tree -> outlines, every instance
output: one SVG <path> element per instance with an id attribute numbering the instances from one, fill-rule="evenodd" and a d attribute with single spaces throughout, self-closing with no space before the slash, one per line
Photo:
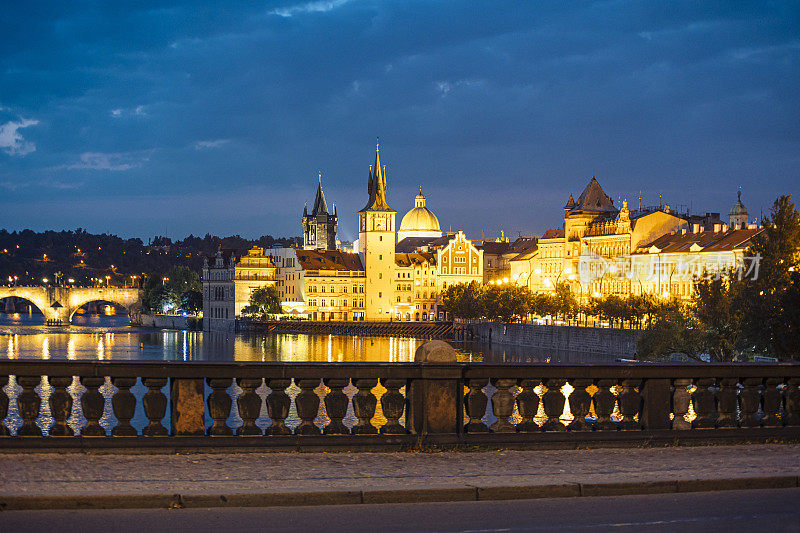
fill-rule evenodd
<path id="1" fill-rule="evenodd" d="M 442 294 L 442 300 L 445 307 L 453 317 L 464 319 L 475 319 L 485 316 L 485 312 L 483 295 L 484 287 L 480 284 L 474 281 L 467 284 L 457 284 L 449 286 Z"/>
<path id="2" fill-rule="evenodd" d="M 698 360 L 702 349 L 702 341 L 700 332 L 690 314 L 678 308 L 672 307 L 664 314 L 658 315 L 648 326 L 637 338 L 637 354 L 639 359 L 657 359 L 673 353 L 681 353 Z"/>
<path id="3" fill-rule="evenodd" d="M 511 284 L 506 284 L 502 285 L 489 285 L 484 287 L 482 296 L 484 313 L 487 318 L 497 320 L 501 322 L 512 322 L 528 313 L 530 309 L 531 295 L 530 290 L 526 287 L 522 287 Z"/>
<path id="4" fill-rule="evenodd" d="M 797 297 L 797 274 L 800 269 L 800 216 L 789 194 L 777 198 L 771 209 L 770 215 L 764 222 L 764 230 L 753 239 L 748 251 L 749 256 L 759 263 L 757 272 L 748 268 L 742 277 L 742 286 L 737 303 L 744 309 L 743 335 L 756 351 L 787 357 L 800 358 L 800 333 L 796 328 L 786 327 L 800 312 L 800 301 Z"/>
<path id="5" fill-rule="evenodd" d="M 578 310 L 578 303 L 568 283 L 566 282 L 561 282 L 555 286 L 555 314 L 567 317 L 575 314 Z"/>
<path id="6" fill-rule="evenodd" d="M 190 290 L 182 294 L 180 308 L 185 311 L 196 314 L 203 308 L 203 296 L 200 291 Z"/>
<path id="7" fill-rule="evenodd" d="M 692 312 L 697 323 L 704 347 L 715 361 L 725 362 L 732 361 L 741 351 L 741 327 L 743 315 L 741 307 L 738 303 L 738 292 L 742 284 L 736 280 L 731 271 L 712 274 L 704 272 L 702 276 L 695 279 Z"/>
<path id="8" fill-rule="evenodd" d="M 265 286 L 254 289 L 251 294 L 248 305 L 241 310 L 245 314 L 274 314 L 281 313 L 282 309 L 280 297 L 277 290 L 274 286 Z"/>

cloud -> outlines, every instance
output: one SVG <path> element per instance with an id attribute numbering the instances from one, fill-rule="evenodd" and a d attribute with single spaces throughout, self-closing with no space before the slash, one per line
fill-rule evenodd
<path id="1" fill-rule="evenodd" d="M 142 105 L 137 106 L 132 108 L 115 108 L 110 111 L 110 115 L 114 118 L 120 118 L 136 116 L 148 116 L 146 106 Z"/>
<path id="2" fill-rule="evenodd" d="M 310 2 L 292 7 L 276 8 L 268 13 L 284 17 L 291 17 L 298 14 L 317 13 L 322 13 L 330 11 L 350 2 L 352 0 L 324 0 L 320 1 Z"/>
<path id="3" fill-rule="evenodd" d="M 9 155 L 16 155 L 23 156 L 36 150 L 35 144 L 29 141 L 24 140 L 18 130 L 24 128 L 38 124 L 40 121 L 33 119 L 21 119 L 18 121 L 10 121 L 0 126 L 0 148 Z"/>
<path id="4" fill-rule="evenodd" d="M 222 146 L 230 142 L 230 139 L 218 139 L 214 140 L 209 140 L 199 141 L 195 143 L 195 149 L 198 150 L 217 148 Z"/>
<path id="5" fill-rule="evenodd" d="M 129 153 L 108 153 L 86 152 L 80 155 L 80 162 L 65 167 L 70 170 L 81 169 L 117 171 L 126 171 L 141 166 L 141 161 L 146 161 L 148 157 L 137 158 Z"/>

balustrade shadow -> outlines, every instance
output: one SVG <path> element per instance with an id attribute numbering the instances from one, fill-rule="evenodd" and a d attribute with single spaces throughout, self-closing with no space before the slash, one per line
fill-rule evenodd
<path id="1" fill-rule="evenodd" d="M 800 366 L 791 364 L 673 365 L 629 365 L 345 363 L 333 365 L 313 364 L 14 361 L 0 363 L 0 448 L 53 447 L 181 447 L 382 446 L 481 444 L 527 445 L 636 442 L 741 441 L 800 438 Z"/>

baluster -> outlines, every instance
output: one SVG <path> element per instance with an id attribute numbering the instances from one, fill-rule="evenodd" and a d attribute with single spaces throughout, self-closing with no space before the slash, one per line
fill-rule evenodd
<path id="1" fill-rule="evenodd" d="M 691 396 L 687 388 L 691 385 L 692 379 L 675 379 L 673 389 L 673 415 L 674 415 L 672 427 L 673 430 L 686 430 L 691 429 L 691 423 L 685 419 L 685 415 L 689 412 L 689 408 L 691 400 Z"/>
<path id="2" fill-rule="evenodd" d="M 535 418 L 538 412 L 540 400 L 539 396 L 535 393 L 534 389 L 540 384 L 540 380 L 536 379 L 521 380 L 519 385 L 522 390 L 516 397 L 516 401 L 519 414 L 522 419 L 516 428 L 518 432 L 537 432 L 541 430 L 537 423 L 536 425 Z"/>
<path id="3" fill-rule="evenodd" d="M 227 425 L 226 421 L 231 412 L 232 400 L 227 390 L 232 384 L 232 379 L 214 378 L 207 378 L 207 382 L 212 391 L 207 398 L 207 402 L 209 414 L 213 421 L 212 426 L 208 429 L 208 434 L 214 436 L 219 436 L 232 435 L 232 430 Z"/>
<path id="4" fill-rule="evenodd" d="M 466 433 L 488 433 L 489 429 L 482 420 L 486 413 L 488 398 L 482 389 L 486 384 L 486 380 L 476 379 L 470 379 L 468 382 L 469 391 L 465 397 L 465 406 L 469 420 L 465 427 Z"/>
<path id="5" fill-rule="evenodd" d="M 346 417 L 349 399 L 342 389 L 348 386 L 349 382 L 349 378 L 327 378 L 323 380 L 330 391 L 324 398 L 324 403 L 330 422 L 324 429 L 324 434 L 350 434 L 349 428 L 343 424 L 343 419 Z"/>
<path id="6" fill-rule="evenodd" d="M 143 429 L 142 433 L 146 436 L 167 436 L 168 432 L 161 422 L 165 415 L 167 403 L 167 398 L 161 390 L 168 382 L 168 378 L 143 378 L 141 383 L 149 389 L 142 399 L 145 415 L 149 422 Z"/>
<path id="7" fill-rule="evenodd" d="M 760 387 L 762 382 L 762 378 L 746 378 L 741 380 L 743 387 L 740 392 L 742 418 L 741 421 L 741 427 L 759 427 L 760 425 L 757 415 L 761 401 Z"/>
<path id="8" fill-rule="evenodd" d="M 572 431 L 584 431 L 591 430 L 591 425 L 586 422 L 586 418 L 590 411 L 591 400 L 591 396 L 586 389 L 592 384 L 592 380 L 588 379 L 574 379 L 570 384 L 575 388 L 570 394 L 568 398 L 571 413 L 574 417 L 573 421 L 567 427 Z"/>
<path id="9" fill-rule="evenodd" d="M 41 399 L 34 389 L 41 381 L 41 376 L 17 376 L 17 384 L 23 389 L 17 398 L 19 414 L 23 421 L 23 425 L 17 431 L 17 436 L 42 436 L 42 430 L 35 423 L 40 413 Z"/>
<path id="10" fill-rule="evenodd" d="M 405 398 L 398 390 L 406 384 L 406 379 L 394 379 L 382 378 L 381 383 L 387 390 L 380 399 L 383 413 L 387 420 L 386 424 L 380 428 L 380 434 L 407 434 L 406 428 L 399 423 L 399 420 L 402 416 L 405 409 Z"/>
<path id="11" fill-rule="evenodd" d="M 285 421 L 289 413 L 291 400 L 284 390 L 291 386 L 291 379 L 287 378 L 270 379 L 268 385 L 272 392 L 267 396 L 266 401 L 269 415 L 272 420 L 272 425 L 267 430 L 267 434 L 274 435 L 287 435 L 291 434 L 291 430 L 286 426 Z"/>
<path id="12" fill-rule="evenodd" d="M 516 384 L 516 379 L 492 379 L 491 382 L 498 389 L 492 397 L 493 412 L 497 419 L 495 423 L 491 426 L 491 430 L 496 433 L 508 433 L 516 431 L 514 425 L 510 423 L 509 419 L 512 415 L 515 402 L 514 396 L 509 389 Z"/>
<path id="13" fill-rule="evenodd" d="M 49 405 L 51 414 L 54 420 L 54 425 L 49 431 L 49 436 L 73 436 L 74 432 L 67 423 L 67 421 L 72 411 L 73 400 L 67 389 L 71 384 L 74 379 L 70 376 L 66 377 L 61 376 L 57 377 L 49 377 L 49 382 L 53 390 L 49 398 Z"/>
<path id="14" fill-rule="evenodd" d="M 320 384 L 320 378 L 315 379 L 300 379 L 296 380 L 296 384 L 302 391 L 295 397 L 295 403 L 298 416 L 301 420 L 300 424 L 295 430 L 295 434 L 302 435 L 320 435 L 320 429 L 313 423 L 319 412 L 320 399 L 315 390 Z"/>
<path id="15" fill-rule="evenodd" d="M 243 389 L 243 393 L 238 396 L 237 403 L 239 414 L 243 421 L 243 425 L 237 430 L 237 435 L 253 435 L 262 436 L 262 431 L 255 423 L 260 414 L 262 405 L 262 398 L 255 392 L 262 382 L 261 378 L 237 378 L 237 385 Z"/>
<path id="16" fill-rule="evenodd" d="M 137 378 L 125 377 L 123 378 L 112 378 L 112 384 L 118 389 L 112 398 L 112 404 L 114 415 L 118 419 L 118 424 L 112 429 L 112 436 L 138 436 L 137 430 L 131 425 L 130 421 L 134 417 L 136 404 L 136 397 L 129 389 L 136 385 Z"/>
<path id="17" fill-rule="evenodd" d="M 782 396 L 781 392 L 778 388 L 784 381 L 780 378 L 767 378 L 765 381 L 765 388 L 762 397 L 762 401 L 764 416 L 762 423 L 764 427 L 778 427 L 782 425 L 781 417 L 782 413 Z"/>
<path id="18" fill-rule="evenodd" d="M 719 379 L 719 390 L 716 395 L 717 399 L 717 412 L 718 410 L 716 425 L 719 428 L 733 428 L 738 427 L 738 380 L 734 378 Z"/>
<path id="19" fill-rule="evenodd" d="M 561 431 L 566 430 L 565 425 L 561 422 L 560 418 L 563 413 L 565 402 L 565 398 L 561 389 L 567 380 L 561 379 L 549 379 L 544 383 L 548 390 L 542 397 L 542 401 L 547 420 L 541 428 L 547 431 Z"/>
<path id="20" fill-rule="evenodd" d="M 696 380 L 695 389 L 691 396 L 693 408 L 696 414 L 696 418 L 692 423 L 692 427 L 696 429 L 706 429 L 715 427 L 715 401 L 714 394 L 710 388 L 714 383 L 714 378 L 704 378 Z"/>
<path id="21" fill-rule="evenodd" d="M 784 424 L 788 426 L 796 426 L 800 425 L 800 378 L 791 378 L 787 380 L 787 386 L 784 391 L 785 403 L 785 411 Z"/>
<path id="22" fill-rule="evenodd" d="M 637 389 L 641 386 L 641 380 L 635 379 L 625 379 L 621 381 L 621 390 L 618 397 L 619 405 L 619 410 L 622 416 L 622 420 L 619 426 L 621 430 L 642 430 L 641 420 L 638 421 L 634 418 L 641 413 L 642 401 L 642 397 L 640 393 Z"/>
<path id="23" fill-rule="evenodd" d="M 4 421 L 7 416 L 9 404 L 9 398 L 3 389 L 7 386 L 9 379 L 9 375 L 0 376 L 0 436 L 7 436 L 11 434 L 4 423 Z"/>
<path id="24" fill-rule="evenodd" d="M 86 419 L 87 423 L 81 430 L 81 436 L 106 436 L 106 431 L 99 423 L 99 419 L 102 417 L 105 404 L 105 398 L 98 390 L 105 382 L 105 378 L 101 376 L 80 377 L 81 384 L 86 388 L 80 399 L 83 415 Z"/>
<path id="25" fill-rule="evenodd" d="M 356 379 L 353 384 L 359 389 L 353 398 L 354 414 L 358 420 L 357 424 L 353 427 L 353 434 L 376 434 L 378 431 L 376 427 L 371 424 L 371 420 L 374 416 L 377 404 L 377 399 L 371 391 L 377 384 L 378 379 Z"/>
<path id="26" fill-rule="evenodd" d="M 594 426 L 595 430 L 605 431 L 616 430 L 616 424 L 611 418 L 616 402 L 616 396 L 609 390 L 616 384 L 615 380 L 607 379 L 602 379 L 597 381 L 596 385 L 598 389 L 592 397 L 597 420 Z"/>

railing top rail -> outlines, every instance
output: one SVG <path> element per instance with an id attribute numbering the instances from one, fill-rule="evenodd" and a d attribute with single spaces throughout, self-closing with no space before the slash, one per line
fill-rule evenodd
<path id="1" fill-rule="evenodd" d="M 390 377 L 402 379 L 428 378 L 433 379 L 482 379 L 497 378 L 520 379 L 639 379 L 716 378 L 800 378 L 800 363 L 666 364 L 632 364 L 624 363 L 602 364 L 527 363 L 509 364 L 471 363 L 442 364 L 428 363 L 367 363 L 353 362 L 330 364 L 310 362 L 291 363 L 275 362 L 212 362 L 146 361 L 14 360 L 0 362 L 0 376 L 15 375 L 147 377 L 200 378 L 256 377 L 275 378 L 361 378 Z"/>

